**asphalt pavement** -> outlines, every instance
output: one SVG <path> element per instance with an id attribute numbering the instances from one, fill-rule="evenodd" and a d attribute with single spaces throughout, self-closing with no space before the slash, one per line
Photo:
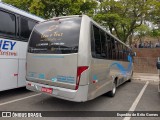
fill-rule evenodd
<path id="1" fill-rule="evenodd" d="M 135 80 L 132 80 L 132 82 L 127 82 L 119 87 L 117 88 L 117 92 L 115 96 L 116 97 L 111 98 L 105 95 L 100 96 L 93 100 L 85 102 L 80 103 L 68 101 L 52 97 L 47 95 L 29 91 L 24 88 L 19 88 L 17 89 L 0 92 L 0 111 L 127 111 L 131 110 L 136 111 L 160 111 L 160 95 L 158 92 L 158 82 L 151 82 Z M 58 117 L 50 118 L 52 117 L 42 118 L 37 118 L 37 119 L 37 120 L 41 119 L 54 120 L 83 120 L 88 120 L 92 119 L 99 120 L 159 120 L 160 116 L 158 117 L 130 117 L 132 118 L 126 117 L 73 117 Z M 31 119 L 35 120 L 36 118 L 25 118 L 21 118 L 22 120 Z M 9 118 L 13 120 L 17 120 L 17 118 Z M 3 119 L 9 119 L 7 118 L 0 118 L 0 120 Z"/>

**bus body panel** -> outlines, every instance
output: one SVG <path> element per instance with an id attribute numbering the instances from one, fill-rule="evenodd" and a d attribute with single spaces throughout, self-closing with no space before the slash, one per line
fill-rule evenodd
<path id="1" fill-rule="evenodd" d="M 13 40 L 9 39 L 0 38 L 0 64 L 1 68 L 0 73 L 0 86 L 1 84 L 0 91 L 1 91 L 9 89 L 15 88 L 17 87 L 18 77 L 18 62 L 19 52 L 19 48 L 18 41 Z M 26 79 L 22 80 L 25 81 L 25 80 Z"/>
<path id="2" fill-rule="evenodd" d="M 53 90 L 52 93 L 48 93 L 44 92 L 46 93 L 42 92 L 45 94 L 55 97 L 71 101 L 78 102 L 83 102 L 87 101 L 87 95 L 88 89 L 88 85 L 83 86 L 79 86 L 78 90 L 74 90 L 61 87 L 59 87 L 47 85 L 42 84 L 28 81 L 26 83 L 26 88 L 32 91 L 40 92 L 42 88 L 42 87 L 49 88 Z"/>
<path id="3" fill-rule="evenodd" d="M 88 100 L 94 99 L 95 98 L 111 90 L 112 90 L 112 86 L 115 79 L 118 78 L 117 81 L 117 86 L 121 85 L 122 84 L 126 81 L 130 79 L 131 77 L 132 71 L 128 71 L 128 73 L 124 75 L 122 74 L 121 74 L 120 70 L 116 67 L 110 67 L 114 61 L 108 60 L 94 59 L 93 57 L 92 62 L 90 68 L 91 68 L 90 79 L 88 91 Z M 127 68 L 126 66 L 128 66 L 129 62 L 120 62 L 120 64 Z"/>
<path id="4" fill-rule="evenodd" d="M 87 16 L 84 15 L 82 18 L 81 25 L 80 35 L 79 39 L 79 43 L 78 58 L 78 66 L 87 66 L 89 67 L 88 70 L 86 70 L 83 74 L 82 72 L 80 83 L 79 85 L 87 85 L 89 83 L 89 79 L 90 65 L 90 53 L 91 55 L 90 46 L 90 22 Z"/>
<path id="5" fill-rule="evenodd" d="M 1 62 L 0 62 L 2 70 L 1 68 L 0 73 L 0 81 L 2 86 L 0 90 L 1 91 L 9 89 L 11 89 L 19 87 L 25 86 L 26 82 L 25 78 L 26 74 L 26 57 L 27 43 L 25 42 L 16 41 L 16 40 L 0 38 L 0 45 L 1 49 L 0 52 L 0 56 Z"/>
<path id="6" fill-rule="evenodd" d="M 92 58 L 91 64 L 90 68 L 91 66 L 90 80 L 89 84 L 88 99 L 90 100 L 96 98 L 98 96 L 102 95 L 102 94 L 107 92 L 107 91 L 111 90 L 111 83 L 112 85 L 111 81 L 112 82 L 109 76 L 108 62 L 105 60 Z"/>
<path id="7" fill-rule="evenodd" d="M 34 81 L 38 83 L 48 84 L 52 86 L 57 86 L 66 88 L 75 89 L 76 80 L 77 68 L 77 54 L 59 55 L 49 55 L 39 54 L 35 55 L 35 54 L 28 53 L 27 56 L 27 79 L 31 81 L 30 79 L 32 79 L 32 81 Z"/>
<path id="8" fill-rule="evenodd" d="M 0 87 L 1 85 L 0 90 L 1 91 L 9 89 L 16 88 L 17 86 L 17 81 L 18 65 L 18 59 L 13 59 L 7 58 L 9 59 L 3 59 L 2 57 L 0 64 L 1 68 L 0 73 Z M 12 66 L 14 67 L 9 67 Z"/>
<path id="9" fill-rule="evenodd" d="M 20 87 L 24 86 L 26 83 L 26 78 L 25 80 L 26 72 L 26 56 L 27 46 L 26 42 L 19 42 L 19 57 L 18 61 L 19 65 L 18 66 L 18 85 L 16 86 Z"/>

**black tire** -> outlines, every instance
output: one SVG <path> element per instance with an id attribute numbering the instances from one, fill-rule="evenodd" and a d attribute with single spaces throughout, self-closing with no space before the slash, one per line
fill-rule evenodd
<path id="1" fill-rule="evenodd" d="M 108 96 L 110 97 L 114 97 L 116 93 L 116 84 L 117 83 L 113 82 L 112 90 L 107 93 Z"/>
<path id="2" fill-rule="evenodd" d="M 133 74 L 133 70 L 131 76 L 131 78 L 127 81 L 130 82 L 132 81 Z"/>

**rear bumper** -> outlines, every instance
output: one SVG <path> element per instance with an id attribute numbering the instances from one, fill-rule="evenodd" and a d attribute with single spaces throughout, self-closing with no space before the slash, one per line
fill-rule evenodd
<path id="1" fill-rule="evenodd" d="M 32 91 L 41 92 L 41 91 L 42 87 L 51 88 L 53 89 L 53 92 L 51 94 L 49 93 L 44 93 L 46 94 L 51 95 L 51 96 L 67 100 L 72 101 L 79 102 L 83 102 L 87 101 L 88 89 L 88 85 L 83 86 L 79 86 L 78 90 L 75 90 L 64 88 L 52 86 L 41 84 L 28 81 L 26 81 L 26 88 Z M 29 83 L 30 85 L 27 84 Z M 42 92 L 43 93 L 45 92 Z"/>

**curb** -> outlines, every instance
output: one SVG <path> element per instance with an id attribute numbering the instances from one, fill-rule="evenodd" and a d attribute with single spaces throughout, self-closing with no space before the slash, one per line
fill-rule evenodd
<path id="1" fill-rule="evenodd" d="M 160 78 L 159 80 L 159 75 L 157 74 L 143 73 L 134 73 L 133 76 L 133 80 L 147 81 L 152 82 L 159 82 Z"/>

